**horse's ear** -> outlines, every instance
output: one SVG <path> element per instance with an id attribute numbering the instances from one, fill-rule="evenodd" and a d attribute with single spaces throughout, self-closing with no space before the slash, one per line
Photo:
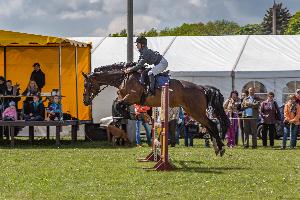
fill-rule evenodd
<path id="1" fill-rule="evenodd" d="M 87 79 L 88 78 L 87 73 L 86 75 L 83 71 L 82 74 L 84 77 L 85 78 Z"/>

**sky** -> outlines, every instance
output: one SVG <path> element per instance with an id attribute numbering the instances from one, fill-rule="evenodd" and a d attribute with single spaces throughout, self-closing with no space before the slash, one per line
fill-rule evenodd
<path id="1" fill-rule="evenodd" d="M 0 0 L 0 29 L 31 33 L 46 35 L 66 37 L 102 36 L 106 36 L 110 33 L 115 33 L 127 27 L 126 22 L 127 0 Z M 153 28 L 160 30 L 167 27 L 171 28 L 186 23 L 196 23 L 201 22 L 205 23 L 210 21 L 223 19 L 236 22 L 240 25 L 252 23 L 260 23 L 267 9 L 273 6 L 273 0 L 133 0 L 134 4 L 134 33 L 137 34 L 146 30 Z M 288 8 L 292 14 L 300 10 L 300 0 L 276 0 L 276 2 L 282 2 L 284 6 Z"/>

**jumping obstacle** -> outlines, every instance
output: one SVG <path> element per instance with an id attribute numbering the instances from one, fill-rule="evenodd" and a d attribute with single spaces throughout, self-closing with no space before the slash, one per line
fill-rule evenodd
<path id="1" fill-rule="evenodd" d="M 152 150 L 145 159 L 139 160 L 142 161 L 153 161 L 157 162 L 153 168 L 155 170 L 161 171 L 166 170 L 170 170 L 174 168 L 174 166 L 170 163 L 169 159 L 168 150 L 168 136 L 169 128 L 168 124 L 169 120 L 169 86 L 167 83 L 166 85 L 162 87 L 161 100 L 160 120 L 161 124 L 160 143 L 161 143 L 160 148 L 160 154 L 157 153 L 157 147 L 155 143 L 156 137 L 156 125 L 155 123 L 157 118 L 153 118 L 152 145 Z M 155 114 L 153 115 L 157 116 L 157 110 L 154 110 Z"/>

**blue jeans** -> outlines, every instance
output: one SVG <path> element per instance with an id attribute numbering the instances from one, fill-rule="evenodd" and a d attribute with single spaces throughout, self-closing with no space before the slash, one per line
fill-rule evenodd
<path id="1" fill-rule="evenodd" d="M 282 147 L 284 147 L 285 149 L 286 145 L 287 137 L 290 136 L 290 147 L 292 148 L 296 147 L 297 136 L 297 132 L 298 128 L 296 125 L 292 124 L 291 126 L 291 128 L 289 124 L 285 124 L 284 127 L 284 131 L 282 143 Z"/>
<path id="2" fill-rule="evenodd" d="M 186 125 L 184 128 L 184 136 L 185 146 L 189 147 L 187 146 L 193 146 L 193 133 L 188 131 L 188 127 Z"/>
<path id="3" fill-rule="evenodd" d="M 140 129 L 141 123 L 144 127 L 146 132 L 147 142 L 150 146 L 151 144 L 151 133 L 150 129 L 149 124 L 141 120 L 136 120 L 136 142 L 139 146 L 141 144 L 140 135 Z"/>

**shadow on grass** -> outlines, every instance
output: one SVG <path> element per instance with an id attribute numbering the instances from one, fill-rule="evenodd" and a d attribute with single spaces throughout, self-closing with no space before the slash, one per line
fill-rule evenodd
<path id="1" fill-rule="evenodd" d="M 43 139 L 35 139 L 33 143 L 31 145 L 27 139 L 15 139 L 15 146 L 13 147 L 10 146 L 10 141 L 3 139 L 5 140 L 0 141 L 0 149 L 56 149 L 58 148 L 55 143 L 55 139 L 49 139 L 51 140 Z M 132 145 L 131 146 L 125 145 L 119 145 L 113 146 L 107 142 L 105 141 L 91 141 L 79 140 L 75 142 L 73 142 L 70 140 L 62 140 L 60 141 L 61 145 L 58 147 L 61 149 L 72 149 L 76 148 L 83 149 L 117 149 L 121 148 L 126 149 L 136 147 Z"/>
<path id="2" fill-rule="evenodd" d="M 214 167 L 196 166 L 189 166 L 192 165 L 200 165 L 205 164 L 201 161 L 173 161 L 173 162 L 176 166 L 177 167 L 173 170 L 175 171 L 179 171 L 197 173 L 208 173 L 219 174 L 223 174 L 227 171 L 244 170 L 248 170 L 251 168 L 243 167 Z M 180 165 L 179 167 L 177 166 Z"/>
<path id="3" fill-rule="evenodd" d="M 172 161 L 172 163 L 174 167 L 175 168 L 169 171 L 172 172 L 181 172 L 200 173 L 204 173 L 219 174 L 223 174 L 229 171 L 244 170 L 248 170 L 251 168 L 245 167 L 208 167 L 203 166 L 204 162 L 200 161 Z M 142 168 L 138 167 L 134 167 L 132 168 L 139 169 L 149 171 L 155 171 L 154 168 L 150 167 L 146 167 Z M 155 163 L 153 161 L 153 167 Z M 194 165 L 193 167 L 190 165 Z M 195 166 L 196 165 L 198 165 L 200 166 Z"/>

